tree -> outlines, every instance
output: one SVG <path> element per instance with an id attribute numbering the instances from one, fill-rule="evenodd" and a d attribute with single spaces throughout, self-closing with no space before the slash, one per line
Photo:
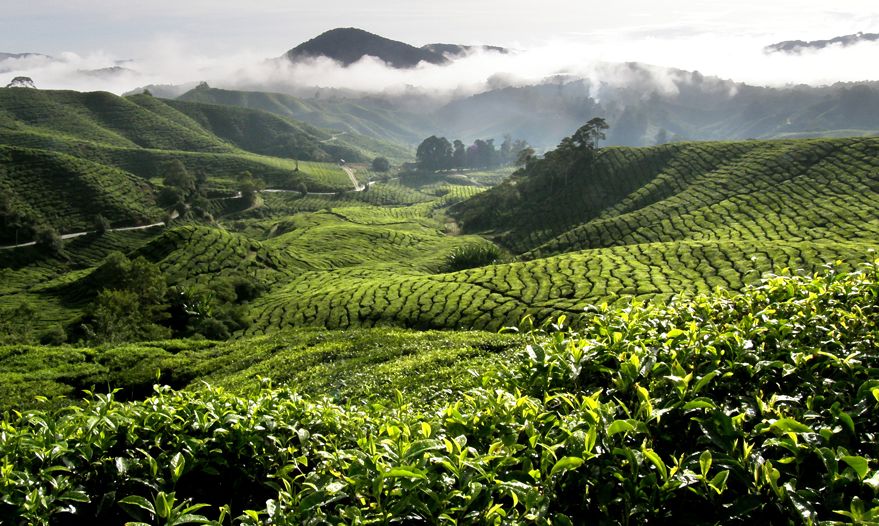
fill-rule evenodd
<path id="1" fill-rule="evenodd" d="M 297 187 L 297 189 L 299 192 L 301 197 L 306 197 L 308 192 L 308 190 L 307 186 L 305 182 L 300 182 Z"/>
<path id="2" fill-rule="evenodd" d="M 13 78 L 11 82 L 5 87 L 10 88 L 26 88 L 37 89 L 33 81 L 30 77 L 22 76 L 18 76 Z"/>
<path id="3" fill-rule="evenodd" d="M 598 141 L 606 139 L 605 131 L 610 128 L 604 119 L 596 117 L 592 119 L 574 133 L 571 137 L 574 147 L 591 151 L 595 150 Z"/>
<path id="4" fill-rule="evenodd" d="M 372 162 L 372 170 L 378 172 L 386 172 L 390 170 L 390 163 L 387 158 L 383 157 L 376 157 Z"/>
<path id="5" fill-rule="evenodd" d="M 163 182 L 166 186 L 178 188 L 181 192 L 184 198 L 188 198 L 196 189 L 196 179 L 187 170 L 183 164 L 179 159 L 175 159 L 166 165 L 164 169 L 165 174 Z"/>
<path id="6" fill-rule="evenodd" d="M 515 165 L 519 166 L 525 166 L 534 158 L 535 154 L 535 150 L 530 147 L 526 147 L 518 152 L 518 153 Z"/>
<path id="7" fill-rule="evenodd" d="M 158 324 L 167 318 L 165 301 L 168 287 L 164 276 L 158 266 L 141 257 L 131 260 L 120 252 L 112 252 L 93 274 L 93 279 L 103 287 L 89 310 L 88 324 L 82 325 L 88 339 L 97 342 L 112 342 L 164 338 L 170 336 L 170 330 Z"/>
<path id="8" fill-rule="evenodd" d="M 54 255 L 60 254 L 63 249 L 63 240 L 58 232 L 53 227 L 46 225 L 38 226 L 35 232 L 35 239 L 37 246 L 44 248 Z"/>
<path id="9" fill-rule="evenodd" d="M 489 168 L 495 166 L 498 157 L 498 153 L 494 145 L 494 140 L 490 139 L 484 140 L 478 138 L 468 150 L 467 161 L 468 166 L 475 168 Z"/>
<path id="10" fill-rule="evenodd" d="M 452 146 L 446 138 L 442 137 L 431 136 L 424 140 L 418 147 L 416 153 L 416 160 L 420 169 L 435 171 L 449 168 L 452 164 Z"/>
<path id="11" fill-rule="evenodd" d="M 128 290 L 102 290 L 90 310 L 91 323 L 83 328 L 89 340 L 104 343 L 116 343 L 125 341 L 148 340 L 168 338 L 171 334 L 169 329 L 155 323 L 136 292 Z"/>
<path id="12" fill-rule="evenodd" d="M 249 171 L 244 171 L 238 177 L 239 189 L 243 198 L 248 206 L 253 206 L 256 202 L 256 198 L 259 191 L 263 189 L 262 181 L 255 178 Z"/>
<path id="13" fill-rule="evenodd" d="M 515 157 L 518 150 L 514 150 L 514 143 L 511 135 L 505 134 L 503 138 L 504 139 L 501 145 L 499 153 L 499 163 L 505 165 L 515 161 Z"/>
<path id="14" fill-rule="evenodd" d="M 99 213 L 94 218 L 94 227 L 97 234 L 102 235 L 109 231 L 111 227 L 109 220 Z"/>
<path id="15" fill-rule="evenodd" d="M 457 138 L 453 143 L 453 147 L 454 149 L 453 154 L 452 167 L 460 171 L 466 167 L 467 163 L 467 151 L 466 147 L 462 141 Z"/>
<path id="16" fill-rule="evenodd" d="M 0 309 L 0 343 L 23 344 L 31 343 L 34 339 L 33 328 L 33 320 L 36 320 L 37 310 L 29 302 L 23 302 L 14 307 L 8 307 L 4 309 Z"/>

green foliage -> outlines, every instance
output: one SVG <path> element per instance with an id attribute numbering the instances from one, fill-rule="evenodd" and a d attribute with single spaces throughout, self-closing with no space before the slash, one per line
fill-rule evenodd
<path id="1" fill-rule="evenodd" d="M 390 169 L 390 163 L 387 158 L 383 157 L 376 157 L 372 162 L 372 170 L 376 172 L 388 172 Z"/>
<path id="2" fill-rule="evenodd" d="M 28 302 L 22 302 L 17 305 L 8 307 L 0 310 L 0 342 L 7 344 L 17 343 L 22 344 L 32 343 L 34 339 L 33 328 L 34 330 L 34 320 L 37 314 L 35 307 Z"/>
<path id="3" fill-rule="evenodd" d="M 427 171 L 433 171 L 447 169 L 451 167 L 452 163 L 452 146 L 446 138 L 442 138 L 435 136 L 431 136 L 421 142 L 416 151 L 416 159 L 420 168 Z"/>
<path id="4" fill-rule="evenodd" d="M 508 181 L 449 210 L 467 232 L 498 231 L 495 241 L 513 251 L 534 258 L 574 251 L 626 245 L 717 240 L 742 241 L 804 241 L 876 239 L 876 209 L 868 204 L 877 198 L 876 171 L 879 167 L 879 140 L 854 138 L 799 141 L 756 141 L 729 143 L 680 143 L 648 148 L 602 148 L 592 161 L 578 153 L 572 157 L 554 152 L 531 164 Z"/>
<path id="5" fill-rule="evenodd" d="M 620 309 L 596 308 L 579 331 L 567 331 L 561 318 L 548 333 L 532 332 L 529 345 L 482 386 L 462 393 L 450 392 L 428 409 L 399 392 L 384 403 L 339 405 L 328 399 L 307 399 L 289 390 L 264 389 L 244 399 L 213 387 L 192 394 L 159 388 L 145 401 L 121 403 L 112 395 L 95 395 L 75 410 L 6 412 L 0 437 L 4 476 L 0 489 L 0 514 L 27 523 L 121 522 L 125 516 L 154 521 L 196 512 L 219 524 L 234 512 L 241 524 L 370 523 L 399 520 L 422 523 L 559 524 L 706 523 L 870 523 L 877 515 L 877 446 L 879 390 L 875 381 L 879 270 L 871 264 L 853 274 L 828 271 L 818 276 L 773 276 L 740 295 L 725 293 L 680 299 L 669 307 L 634 303 Z"/>
<path id="6" fill-rule="evenodd" d="M 411 159 L 411 151 L 396 144 L 414 144 L 424 137 L 424 116 L 399 110 L 378 99 L 342 99 L 326 100 L 315 98 L 307 99 L 276 93 L 236 91 L 211 88 L 207 89 L 195 89 L 180 96 L 177 100 L 242 107 L 267 111 L 283 117 L 289 117 L 321 128 L 344 131 L 346 141 L 358 145 L 363 149 L 396 160 Z"/>
<path id="7" fill-rule="evenodd" d="M 156 220 L 160 215 L 149 185 L 130 174 L 102 164 L 48 151 L 0 146 L 0 190 L 6 196 L 0 225 L 0 242 L 9 243 L 31 241 L 35 225 L 47 225 L 62 233 L 93 230 L 95 213 L 99 213 L 112 222 L 129 225 Z"/>
<path id="8" fill-rule="evenodd" d="M 295 386 L 299 393 L 331 397 L 341 403 L 391 399 L 395 388 L 416 400 L 429 401 L 447 395 L 450 390 L 461 390 L 479 385 L 481 380 L 477 373 L 490 369 L 495 362 L 509 357 L 509 352 L 523 341 L 518 335 L 460 331 L 412 331 L 389 328 L 337 330 L 303 329 L 281 331 L 268 336 L 242 338 L 224 342 L 199 339 L 174 340 L 86 347 L 63 346 L 57 347 L 24 345 L 19 341 L 10 341 L 0 348 L 0 410 L 45 407 L 40 397 L 49 397 L 54 408 L 83 398 L 83 389 L 105 392 L 113 387 L 122 389 L 117 396 L 137 400 L 149 395 L 156 380 L 179 389 L 203 390 L 206 382 L 242 395 L 260 390 L 261 379 L 268 379 L 275 385 Z"/>
<path id="9" fill-rule="evenodd" d="M 487 243 L 467 245 L 458 248 L 449 254 L 446 259 L 445 270 L 451 272 L 489 265 L 498 262 L 503 256 L 501 250 L 495 245 Z"/>
<path id="10" fill-rule="evenodd" d="M 57 255 L 61 253 L 64 247 L 64 242 L 60 235 L 55 229 L 50 226 L 45 225 L 41 225 L 36 227 L 34 235 L 37 246 L 47 251 L 53 255 Z"/>
<path id="11" fill-rule="evenodd" d="M 88 279 L 94 283 L 98 283 L 97 296 L 88 310 L 86 320 L 82 327 L 86 339 L 93 342 L 117 343 L 127 341 L 155 340 L 170 337 L 170 330 L 156 323 L 165 320 L 165 299 L 167 288 L 166 280 L 158 266 L 141 257 L 131 260 L 119 252 L 114 252 L 109 255 L 105 261 Z"/>
<path id="12" fill-rule="evenodd" d="M 155 323 L 151 305 L 144 305 L 141 298 L 136 292 L 128 290 L 102 290 L 89 310 L 88 324 L 83 327 L 86 338 L 90 341 L 112 343 L 161 339 L 170 336 L 170 330 Z"/>

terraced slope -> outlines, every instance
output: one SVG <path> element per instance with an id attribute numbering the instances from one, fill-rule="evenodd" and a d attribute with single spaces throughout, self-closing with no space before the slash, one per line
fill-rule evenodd
<path id="1" fill-rule="evenodd" d="M 435 129 L 430 126 L 430 117 L 409 113 L 380 100 L 363 99 L 359 100 L 323 100 L 318 98 L 306 99 L 278 93 L 254 92 L 216 89 L 202 87 L 190 91 L 180 96 L 177 100 L 227 105 L 262 110 L 308 123 L 314 126 L 405 144 L 416 145 L 425 137 L 433 133 Z"/>
<path id="2" fill-rule="evenodd" d="M 371 161 L 375 156 L 385 156 L 398 159 L 407 159 L 411 157 L 408 149 L 391 143 L 351 134 L 321 130 L 308 124 L 260 110 L 230 106 L 169 100 L 162 103 L 193 119 L 204 129 L 246 151 L 273 156 L 331 162 L 341 159 L 351 162 Z M 141 95 L 134 97 L 148 98 Z"/>
<path id="3" fill-rule="evenodd" d="M 101 214 L 114 225 L 149 224 L 160 220 L 163 213 L 156 205 L 151 186 L 143 180 L 118 169 L 62 154 L 47 151 L 10 147 L 0 145 L 0 189 L 11 207 L 27 218 L 29 223 L 51 225 L 63 232 L 73 232 L 92 229 L 96 214 Z M 15 242 L 16 225 L 0 223 L 0 244 Z"/>
<path id="4" fill-rule="evenodd" d="M 117 147 L 229 153 L 236 150 L 232 145 L 225 143 L 182 115 L 174 115 L 164 111 L 149 111 L 161 106 L 142 106 L 131 100 L 103 92 L 84 93 L 69 91 L 24 90 L 2 88 L 0 94 L 0 140 L 7 142 L 6 137 L 24 134 L 70 140 L 86 141 Z"/>
<path id="5" fill-rule="evenodd" d="M 470 233 L 474 224 L 494 229 L 481 231 L 523 253 L 521 262 L 491 265 L 445 275 L 352 268 L 303 275 L 257 302 L 253 332 L 287 325 L 366 326 L 387 324 L 426 328 L 496 328 L 517 324 L 526 313 L 543 320 L 561 314 L 576 315 L 591 305 L 631 297 L 661 300 L 681 291 L 705 291 L 718 287 L 737 289 L 760 278 L 763 273 L 787 267 L 814 270 L 831 260 L 861 261 L 879 245 L 878 139 L 831 140 L 685 144 L 643 149 L 604 149 L 593 166 L 576 159 L 566 165 L 544 161 L 508 183 L 452 207 Z"/>
<path id="6" fill-rule="evenodd" d="M 233 215 L 225 226 L 235 232 L 204 226 L 173 229 L 129 253 L 157 261 L 171 284 L 208 284 L 217 276 L 250 276 L 266 285 L 266 291 L 246 304 L 251 322 L 243 335 L 269 334 L 292 327 L 338 328 L 388 326 L 427 329 L 494 329 L 517 324 L 529 313 L 539 322 L 565 313 L 576 322 L 580 314 L 598 304 L 624 302 L 631 298 L 662 302 L 679 292 L 703 292 L 719 287 L 736 290 L 760 279 L 763 274 L 787 267 L 811 271 L 838 259 L 851 266 L 870 258 L 869 251 L 879 249 L 879 195 L 876 184 L 878 139 L 842 139 L 728 143 L 690 143 L 643 149 L 614 148 L 601 151 L 594 163 L 553 154 L 490 191 L 443 174 L 376 183 L 367 192 L 303 196 L 296 192 L 262 194 L 262 205 Z M 64 317 L 65 302 L 89 297 L 88 268 L 54 276 L 47 282 L 36 266 L 12 274 L 22 292 L 9 291 L 7 304 L 19 297 L 44 302 L 55 320 Z M 457 235 L 446 214 L 449 205 L 469 233 L 479 224 L 483 235 L 499 240 L 520 256 L 512 262 L 480 235 Z M 451 271 L 450 258 L 468 252 L 479 255 L 467 270 Z"/>
<path id="7" fill-rule="evenodd" d="M 672 241 L 876 241 L 879 235 L 875 203 L 879 193 L 879 138 L 858 138 L 790 141 L 753 141 L 729 143 L 683 143 L 643 149 L 609 148 L 601 150 L 593 164 L 577 159 L 566 162 L 543 161 L 520 173 L 513 180 L 455 207 L 452 212 L 467 232 L 485 232 L 505 246 L 530 258 L 594 248 Z"/>

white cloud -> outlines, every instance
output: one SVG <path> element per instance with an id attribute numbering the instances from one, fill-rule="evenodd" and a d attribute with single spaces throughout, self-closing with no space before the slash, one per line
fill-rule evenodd
<path id="1" fill-rule="evenodd" d="M 265 50 L 243 51 L 233 54 L 210 55 L 199 52 L 184 40 L 169 37 L 157 38 L 146 48 L 145 59 L 122 64 L 135 72 L 124 71 L 111 76 L 94 76 L 83 71 L 115 66 L 119 58 L 107 53 L 81 55 L 65 53 L 52 62 L 40 57 L 0 62 L 0 69 L 15 69 L 0 75 L 0 82 L 17 75 L 31 76 L 39 88 L 51 89 L 104 90 L 120 93 L 149 84 L 177 84 L 205 80 L 217 87 L 256 89 L 263 85 L 277 89 L 307 86 L 344 88 L 372 92 L 403 92 L 414 88 L 436 94 L 471 93 L 498 86 L 499 82 L 513 85 L 533 83 L 560 73 L 613 83 L 643 82 L 642 78 L 627 78 L 626 68 L 612 67 L 608 63 L 634 62 L 691 70 L 757 85 L 824 84 L 840 81 L 879 80 L 878 43 L 864 43 L 845 48 L 838 46 L 800 55 L 766 54 L 763 47 L 775 41 L 773 35 L 737 36 L 700 32 L 686 36 L 669 38 L 651 37 L 609 39 L 605 36 L 551 41 L 537 47 L 511 54 L 476 53 L 446 66 L 424 64 L 411 70 L 394 70 L 369 56 L 346 69 L 326 59 L 292 65 L 282 61 L 266 61 L 271 54 Z M 674 89 L 669 77 L 656 70 L 650 83 L 666 91 Z"/>

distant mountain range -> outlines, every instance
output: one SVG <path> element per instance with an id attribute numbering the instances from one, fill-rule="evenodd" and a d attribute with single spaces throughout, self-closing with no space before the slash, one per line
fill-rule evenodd
<path id="1" fill-rule="evenodd" d="M 284 56 L 294 62 L 311 58 L 326 57 L 339 62 L 346 66 L 353 64 L 366 56 L 373 56 L 396 68 L 403 69 L 412 68 L 423 62 L 434 64 L 447 64 L 451 57 L 461 56 L 476 50 L 480 50 L 507 53 L 505 48 L 493 46 L 468 46 L 452 44 L 429 44 L 419 48 L 405 43 L 393 40 L 356 28 L 338 28 L 326 32 L 286 52 Z"/>
<path id="2" fill-rule="evenodd" d="M 807 50 L 820 50 L 833 45 L 837 45 L 845 47 L 864 42 L 874 42 L 879 41 L 879 34 L 875 33 L 859 33 L 855 34 L 840 36 L 831 39 L 810 41 L 797 40 L 785 41 L 780 42 L 766 46 L 765 51 L 768 53 L 779 53 L 797 54 Z"/>
<path id="3" fill-rule="evenodd" d="M 0 61 L 11 59 L 19 59 L 33 57 L 39 57 L 52 58 L 47 55 L 42 54 L 38 53 L 14 53 L 0 52 Z"/>

